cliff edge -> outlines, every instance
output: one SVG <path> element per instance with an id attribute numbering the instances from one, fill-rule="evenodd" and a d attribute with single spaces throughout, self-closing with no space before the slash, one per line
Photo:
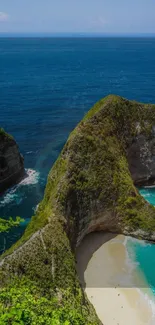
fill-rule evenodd
<path id="1" fill-rule="evenodd" d="M 155 209 L 139 195 L 136 185 L 154 184 L 155 178 L 155 105 L 143 104 L 127 100 L 118 96 L 110 95 L 97 103 L 87 114 L 71 134 L 58 159 L 50 172 L 43 200 L 40 204 L 36 214 L 27 228 L 23 236 L 1 259 L 0 265 L 2 286 L 4 285 L 5 279 L 11 281 L 12 277 L 25 277 L 44 287 L 53 288 L 55 293 L 59 290 L 65 292 L 69 287 L 76 298 L 75 288 L 80 288 L 75 268 L 75 258 L 74 253 L 77 246 L 85 235 L 94 231 L 105 231 L 124 234 L 155 241 Z M 82 324 L 98 324 L 93 311 L 94 318 L 87 320 Z"/>
<path id="2" fill-rule="evenodd" d="M 0 194 L 1 194 L 10 187 L 16 184 L 21 180 L 25 173 L 24 166 L 24 160 L 22 156 L 19 151 L 17 144 L 11 135 L 7 134 L 1 127 L 0 130 Z"/>

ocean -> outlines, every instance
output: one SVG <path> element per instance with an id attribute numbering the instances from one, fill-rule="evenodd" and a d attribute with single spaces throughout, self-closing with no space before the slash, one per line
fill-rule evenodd
<path id="1" fill-rule="evenodd" d="M 0 249 L 1 253 L 15 242 L 22 235 L 26 226 L 43 196 L 48 173 L 54 162 L 57 158 L 69 134 L 95 102 L 109 94 L 116 94 L 142 102 L 155 103 L 155 38 L 148 38 L 0 38 L 0 126 L 15 137 L 25 160 L 25 166 L 29 177 L 0 197 L 0 217 L 19 216 L 25 218 L 25 222 L 5 236 L 1 235 L 0 240 Z M 146 276 L 149 285 L 155 293 L 155 245 L 128 239 L 127 249 L 131 258 L 136 261 L 138 266 Z M 155 190 L 142 189 L 141 193 L 151 204 L 155 205 Z"/>

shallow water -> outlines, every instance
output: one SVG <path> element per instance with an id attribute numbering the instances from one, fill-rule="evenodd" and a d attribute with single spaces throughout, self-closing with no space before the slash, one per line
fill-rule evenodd
<path id="1" fill-rule="evenodd" d="M 129 237 L 127 237 L 125 246 L 127 251 L 128 261 L 128 262 L 131 267 L 131 272 L 135 275 L 137 286 L 147 303 L 151 308 L 152 312 L 152 319 L 151 325 L 155 323 L 155 244 L 153 244 L 143 241 L 139 240 Z"/>
<path id="2" fill-rule="evenodd" d="M 155 206 L 155 188 L 142 188 L 140 189 L 139 190 L 140 194 L 144 197 L 146 201 L 147 201 L 154 206 Z"/>

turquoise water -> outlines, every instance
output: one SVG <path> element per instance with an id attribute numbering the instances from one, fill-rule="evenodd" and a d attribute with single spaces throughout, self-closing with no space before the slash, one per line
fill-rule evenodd
<path id="1" fill-rule="evenodd" d="M 129 239 L 128 242 L 127 246 L 128 248 L 129 256 L 133 259 L 138 263 L 137 265 L 139 268 L 143 273 L 150 287 L 154 293 L 155 295 L 155 244 L 153 244 L 146 242 L 133 239 Z M 155 188 L 150 188 L 152 189 L 140 189 L 140 194 L 150 203 L 155 206 Z"/>
<path id="2" fill-rule="evenodd" d="M 128 242 L 128 248 L 129 254 L 134 260 L 138 262 L 138 266 L 139 268 L 143 273 L 144 274 L 147 281 L 154 294 L 155 294 L 155 244 L 152 244 L 147 242 L 130 239 Z M 155 188 L 148 189 L 144 189 L 144 188 L 139 190 L 141 195 L 150 203 L 154 206 L 155 206 Z"/>
<path id="3" fill-rule="evenodd" d="M 155 324 L 155 244 L 150 243 L 145 241 L 141 241 L 130 237 L 127 237 L 126 242 L 126 246 L 129 259 L 129 263 L 131 263 L 132 267 L 132 272 L 135 271 L 139 276 L 138 284 L 138 288 L 141 290 L 142 294 L 145 298 L 146 301 L 151 308 L 152 310 L 152 319 L 150 324 L 153 325 Z M 145 188 L 139 190 L 141 195 L 150 203 L 155 206 L 155 188 L 147 189 L 143 189 Z M 134 285 L 137 287 L 137 281 Z M 142 276 L 142 278 L 141 279 L 140 272 Z"/>
<path id="4" fill-rule="evenodd" d="M 145 278 L 146 282 L 146 286 L 147 284 L 151 288 L 153 293 L 155 294 L 155 244 L 151 244 L 146 242 L 133 239 L 128 239 L 127 244 L 127 248 L 129 255 L 130 258 L 137 263 L 136 266 L 143 274 Z M 140 286 L 144 287 L 144 283 L 143 280 L 141 284 L 140 282 Z"/>
<path id="5" fill-rule="evenodd" d="M 142 188 L 143 189 L 139 189 L 140 194 L 144 197 L 146 201 L 147 201 L 154 206 L 155 206 L 155 188 L 146 189 Z"/>

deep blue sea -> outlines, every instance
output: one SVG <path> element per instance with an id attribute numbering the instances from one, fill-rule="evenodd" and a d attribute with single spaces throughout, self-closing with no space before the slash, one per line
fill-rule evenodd
<path id="1" fill-rule="evenodd" d="M 0 126 L 13 135 L 18 143 L 25 160 L 25 164 L 29 177 L 6 193 L 0 200 L 0 215 L 5 217 L 18 215 L 24 218 L 26 222 L 6 236 L 4 246 L 4 237 L 0 236 L 0 250 L 3 251 L 4 247 L 8 247 L 20 237 L 43 195 L 47 177 L 49 171 L 60 152 L 69 134 L 93 104 L 101 98 L 111 93 L 116 94 L 139 101 L 149 103 L 155 103 L 155 38 L 26 38 L 0 38 Z M 142 245 L 133 243 L 136 257 L 149 282 L 150 286 L 155 287 L 155 246 L 148 244 Z M 155 190 L 142 190 L 141 194 L 155 206 Z"/>

